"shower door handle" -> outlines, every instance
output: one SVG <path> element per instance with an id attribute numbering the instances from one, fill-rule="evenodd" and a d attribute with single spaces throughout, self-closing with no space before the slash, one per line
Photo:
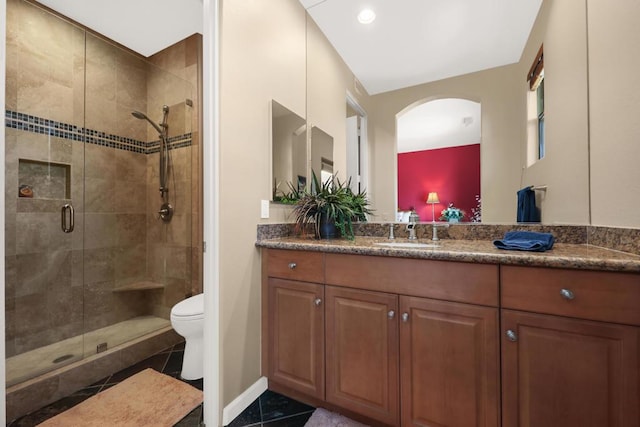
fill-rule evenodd
<path id="1" fill-rule="evenodd" d="M 65 204 L 61 210 L 61 227 L 63 232 L 67 233 L 71 233 L 74 229 L 74 210 L 72 204 Z M 68 222 L 67 220 L 68 217 Z"/>

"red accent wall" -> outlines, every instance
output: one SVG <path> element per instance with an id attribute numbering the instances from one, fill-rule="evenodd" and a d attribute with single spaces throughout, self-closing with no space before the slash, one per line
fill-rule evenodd
<path id="1" fill-rule="evenodd" d="M 398 210 L 407 210 L 413 205 L 420 217 L 421 221 L 431 221 L 433 217 L 431 206 L 425 203 L 429 192 L 437 192 L 441 203 L 435 205 L 435 211 L 436 221 L 440 216 L 440 212 L 453 202 L 455 206 L 465 211 L 464 221 L 469 221 L 471 214 L 471 208 L 476 207 L 475 196 L 480 194 L 480 144 L 404 153 L 398 154 Z"/>

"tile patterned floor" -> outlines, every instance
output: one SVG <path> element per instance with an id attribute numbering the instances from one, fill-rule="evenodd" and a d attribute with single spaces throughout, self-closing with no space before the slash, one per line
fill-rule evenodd
<path id="1" fill-rule="evenodd" d="M 312 407 L 271 391 L 266 391 L 257 399 L 241 414 L 226 427 L 303 427 L 315 409 Z"/>
<path id="2" fill-rule="evenodd" d="M 99 381 L 77 392 L 7 424 L 8 427 L 32 427 L 78 404 L 101 391 L 106 389 L 147 368 L 151 368 L 179 379 L 184 349 L 184 342 L 175 346 L 148 358 L 132 366 Z M 202 423 L 202 405 L 199 405 L 174 427 L 199 427 Z M 203 390 L 203 380 L 185 381 L 199 389 Z"/>
<path id="3" fill-rule="evenodd" d="M 77 392 L 7 424 L 7 427 L 32 427 L 78 404 L 101 391 L 106 389 L 147 368 L 151 368 L 179 379 L 184 349 L 184 342 L 171 348 L 150 357 L 132 366 L 103 379 Z M 227 426 L 230 427 L 303 427 L 315 408 L 270 391 L 266 391 L 241 414 Z M 200 405 L 173 427 L 201 427 L 203 418 L 202 405 Z M 194 381 L 184 381 L 201 390 L 203 389 L 203 379 Z"/>

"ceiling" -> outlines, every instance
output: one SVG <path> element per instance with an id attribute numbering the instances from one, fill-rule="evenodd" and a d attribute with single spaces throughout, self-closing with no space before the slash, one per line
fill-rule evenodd
<path id="1" fill-rule="evenodd" d="M 307 0 L 299 0 L 370 95 L 380 93 L 518 62 L 540 7 L 543 0 Z M 357 22 L 357 15 L 365 7 L 372 9 L 377 15 L 372 24 L 364 25 Z"/>
<path id="2" fill-rule="evenodd" d="M 475 144 L 481 143 L 481 103 L 460 99 L 439 99 L 430 102 L 424 103 L 415 107 L 397 118 L 397 128 L 398 153 L 401 153 Z"/>
<path id="3" fill-rule="evenodd" d="M 202 0 L 84 0 L 80 1 L 68 0 L 37 0 L 42 4 L 111 39 L 146 57 L 150 56 L 195 33 L 202 33 Z"/>

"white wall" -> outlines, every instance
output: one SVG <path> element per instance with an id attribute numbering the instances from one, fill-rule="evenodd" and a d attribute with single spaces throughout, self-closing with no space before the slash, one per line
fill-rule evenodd
<path id="1" fill-rule="evenodd" d="M 305 116 L 305 10 L 297 0 L 262 1 L 232 0 L 221 0 L 220 77 L 220 107 L 219 208 L 219 251 L 221 363 L 222 403 L 226 405 L 255 382 L 261 376 L 261 285 L 261 269 L 259 251 L 255 246 L 256 224 L 260 222 L 260 200 L 270 200 L 272 188 L 270 180 L 270 103 L 273 98 L 291 110 Z"/>
<path id="2" fill-rule="evenodd" d="M 591 202 L 592 224 L 640 228 L 640 89 L 638 89 L 638 76 L 640 68 L 640 31 L 638 25 L 640 21 L 640 3 L 636 0 L 617 0 L 614 7 L 611 3 L 603 0 L 588 0 L 589 71 L 591 170 Z"/>

